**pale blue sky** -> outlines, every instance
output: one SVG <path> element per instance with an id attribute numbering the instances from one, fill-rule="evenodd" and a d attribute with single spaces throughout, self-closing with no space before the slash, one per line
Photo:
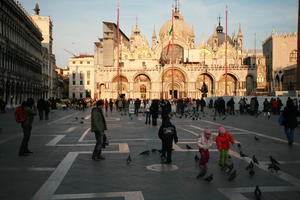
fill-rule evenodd
<path id="1" fill-rule="evenodd" d="M 254 48 L 254 35 L 256 32 L 257 38 L 257 48 L 261 48 L 261 41 L 269 35 L 270 35 L 273 29 L 279 32 L 297 32 L 297 24 L 298 0 L 180 0 L 180 11 L 187 23 L 194 27 L 196 38 L 196 43 L 199 43 L 203 34 L 206 39 L 211 35 L 214 27 L 218 23 L 217 18 L 220 14 L 222 18 L 222 23 L 225 27 L 225 6 L 228 5 L 229 11 L 229 24 L 228 28 L 230 37 L 234 30 L 237 31 L 239 22 L 241 24 L 244 35 L 244 43 L 246 48 Z M 38 0 L 41 10 L 40 15 L 45 16 L 50 16 L 53 22 L 54 46 L 54 51 L 57 61 L 57 66 L 62 67 L 66 66 L 71 55 L 62 50 L 67 49 L 76 54 L 83 53 L 93 54 L 94 47 L 93 43 L 102 37 L 102 21 L 116 22 L 117 15 L 116 8 L 116 0 Z M 171 7 L 174 0 L 120 0 L 121 8 L 121 28 L 129 37 L 132 28 L 136 23 L 136 16 L 138 16 L 138 25 L 142 33 L 146 36 L 151 46 L 151 38 L 154 25 L 158 34 L 160 28 L 171 16 Z M 29 13 L 32 15 L 36 0 L 19 0 Z"/>

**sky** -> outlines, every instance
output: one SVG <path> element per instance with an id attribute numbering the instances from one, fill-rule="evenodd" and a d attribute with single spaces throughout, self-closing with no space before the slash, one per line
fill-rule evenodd
<path id="1" fill-rule="evenodd" d="M 273 29 L 281 33 L 289 33 L 297 31 L 298 10 L 298 0 L 179 0 L 180 5 L 179 9 L 185 20 L 191 26 L 193 26 L 196 37 L 196 44 L 199 44 L 203 38 L 208 39 L 218 22 L 218 16 L 221 16 L 221 23 L 225 28 L 225 7 L 228 6 L 228 33 L 230 37 L 234 31 L 238 31 L 239 23 L 241 25 L 244 36 L 244 44 L 246 49 L 253 49 L 256 43 L 256 48 L 262 48 L 262 41 L 270 35 Z M 65 49 L 76 54 L 93 54 L 94 50 L 94 43 L 103 36 L 102 29 L 102 21 L 117 22 L 117 0 L 18 0 L 30 14 L 34 13 L 33 9 L 37 1 L 39 3 L 41 16 L 50 16 L 53 23 L 53 50 L 56 57 L 56 62 L 57 66 L 63 68 L 68 65 L 68 60 L 72 55 L 63 50 Z M 174 0 L 119 0 L 120 4 L 120 27 L 127 36 L 130 36 L 132 28 L 136 25 L 136 21 L 143 35 L 147 38 L 150 45 L 154 26 L 157 34 L 164 23 L 171 18 L 171 11 Z"/>

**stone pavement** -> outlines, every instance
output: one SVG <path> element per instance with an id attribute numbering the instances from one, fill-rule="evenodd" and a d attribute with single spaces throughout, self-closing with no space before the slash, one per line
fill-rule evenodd
<path id="1" fill-rule="evenodd" d="M 78 199 L 117 200 L 121 199 L 130 200 L 194 200 L 198 199 L 219 200 L 248 200 L 255 199 L 254 192 L 255 186 L 259 185 L 262 192 L 262 199 L 292 200 L 300 198 L 300 145 L 299 128 L 296 129 L 296 142 L 292 147 L 288 146 L 281 126 L 277 122 L 278 116 L 272 116 L 270 120 L 261 115 L 257 117 L 251 116 L 229 116 L 225 119 L 219 116 L 215 121 L 208 109 L 206 115 L 197 120 L 173 117 L 172 122 L 177 128 L 179 142 L 174 148 L 172 165 L 161 165 L 159 153 L 155 152 L 146 157 L 138 154 L 145 150 L 160 149 L 161 145 L 157 136 L 158 128 L 143 124 L 146 118 L 141 114 L 131 120 L 128 116 L 122 116 L 118 113 L 108 114 L 107 118 L 110 145 L 103 150 L 106 160 L 97 162 L 91 161 L 91 153 L 95 144 L 94 135 L 90 131 L 90 110 L 83 111 L 65 110 L 52 111 L 49 121 L 39 121 L 36 117 L 29 148 L 35 153 L 27 157 L 18 157 L 17 153 L 22 137 L 22 132 L 19 124 L 15 123 L 12 113 L 0 114 L 0 126 L 2 130 L 0 134 L 0 200 L 19 200 Z M 241 158 L 236 147 L 230 152 L 231 158 L 237 172 L 237 178 L 230 182 L 227 180 L 229 175 L 221 171 L 217 163 L 219 155 L 214 144 L 211 150 L 208 174 L 212 173 L 214 177 L 213 181 L 209 183 L 196 177 L 199 172 L 198 164 L 194 161 L 194 157 L 198 152 L 196 145 L 198 135 L 202 133 L 205 127 L 210 127 L 215 135 L 218 128 L 222 124 L 242 146 L 243 152 L 251 157 L 255 154 L 260 163 L 254 167 L 255 175 L 251 178 L 245 168 L 251 160 L 250 158 Z M 277 173 L 270 172 L 267 168 L 270 154 L 279 161 L 281 170 Z M 128 166 L 126 163 L 126 159 L 130 153 L 132 161 Z M 186 150 L 186 144 L 190 145 L 194 149 Z M 254 135 L 258 137 L 258 141 L 254 139 Z"/>

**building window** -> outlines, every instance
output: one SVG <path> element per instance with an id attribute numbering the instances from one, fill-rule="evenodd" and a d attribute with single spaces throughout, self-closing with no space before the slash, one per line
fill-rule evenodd
<path id="1" fill-rule="evenodd" d="M 75 98 L 75 93 L 72 93 L 72 97 Z"/>
<path id="2" fill-rule="evenodd" d="M 81 79 L 80 84 L 81 85 L 83 85 L 83 81 Z"/>
<path id="3" fill-rule="evenodd" d="M 87 81 L 87 85 L 90 85 L 90 81 Z"/>
<path id="4" fill-rule="evenodd" d="M 83 96 L 82 92 L 81 94 L 80 92 L 80 98 L 84 97 Z"/>
<path id="5" fill-rule="evenodd" d="M 90 71 L 87 71 L 87 79 L 90 79 Z"/>
<path id="6" fill-rule="evenodd" d="M 83 64 L 83 61 L 80 61 L 80 64 Z"/>
<path id="7" fill-rule="evenodd" d="M 80 71 L 80 79 L 83 79 L 83 73 L 84 72 Z"/>
<path id="8" fill-rule="evenodd" d="M 74 61 L 71 63 L 75 64 L 77 62 Z"/>
<path id="9" fill-rule="evenodd" d="M 73 81 L 73 85 L 77 84 L 75 83 L 77 82 Z"/>
<path id="10" fill-rule="evenodd" d="M 146 62 L 142 62 L 142 66 L 145 67 L 146 67 Z"/>
<path id="11" fill-rule="evenodd" d="M 90 64 L 90 61 L 87 61 L 87 64 Z"/>
<path id="12" fill-rule="evenodd" d="M 297 60 L 297 50 L 293 50 L 290 54 L 290 62 L 296 62 Z"/>
<path id="13" fill-rule="evenodd" d="M 73 81 L 76 77 L 76 75 L 73 71 L 72 75 Z"/>

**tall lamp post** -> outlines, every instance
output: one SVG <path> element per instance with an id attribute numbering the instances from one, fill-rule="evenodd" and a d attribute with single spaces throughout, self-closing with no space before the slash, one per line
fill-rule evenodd
<path id="1" fill-rule="evenodd" d="M 297 45 L 297 50 L 298 48 L 297 55 L 297 71 L 296 84 L 297 84 L 296 91 L 297 89 L 299 93 L 300 91 L 300 49 L 299 51 L 300 45 L 300 20 L 299 22 L 300 18 L 300 0 L 298 2 L 298 31 L 297 35 L 298 33 L 297 42 L 298 40 Z"/>

